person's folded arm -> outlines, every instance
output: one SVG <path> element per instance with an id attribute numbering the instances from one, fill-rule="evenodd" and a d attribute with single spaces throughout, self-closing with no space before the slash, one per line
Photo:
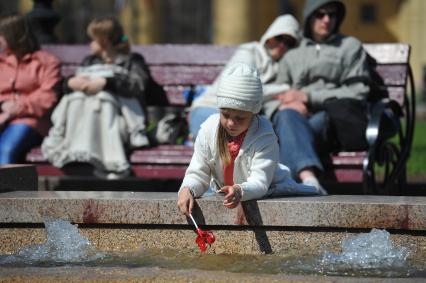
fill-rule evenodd
<path id="1" fill-rule="evenodd" d="M 140 54 L 133 53 L 130 58 L 130 67 L 127 73 L 117 72 L 114 73 L 114 77 L 107 78 L 107 80 L 104 90 L 110 91 L 116 95 L 127 97 L 140 97 L 144 95 L 145 89 L 149 79 L 149 71 L 144 59 Z"/>
<path id="2" fill-rule="evenodd" d="M 58 99 L 57 87 L 61 79 L 60 70 L 60 61 L 54 57 L 48 57 L 43 59 L 43 64 L 38 73 L 39 83 L 39 87 L 36 88 L 28 94 L 24 94 L 15 96 L 16 110 L 15 116 L 22 117 L 24 116 L 41 117 L 45 115 L 50 111 L 57 101 Z"/>

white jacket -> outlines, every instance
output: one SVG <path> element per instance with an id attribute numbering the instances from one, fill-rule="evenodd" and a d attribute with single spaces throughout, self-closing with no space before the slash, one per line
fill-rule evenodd
<path id="1" fill-rule="evenodd" d="M 276 136 L 273 130 L 271 123 L 265 118 L 257 115 L 250 126 L 234 164 L 234 184 L 240 185 L 242 189 L 242 201 L 261 198 L 265 196 L 273 196 L 303 194 L 317 194 L 317 188 L 296 183 L 291 177 L 289 169 L 283 165 L 278 163 L 279 153 L 279 149 Z M 224 186 L 223 166 L 216 145 L 216 135 L 219 122 L 220 114 L 214 114 L 207 119 L 202 125 L 194 145 L 194 152 L 193 156 L 182 183 L 181 189 L 188 186 L 193 193 L 195 197 L 200 197 L 203 193 L 207 191 L 210 184 L 217 190 Z"/>
<path id="2" fill-rule="evenodd" d="M 268 54 L 265 45 L 267 40 L 281 34 L 287 34 L 292 36 L 299 40 L 299 26 L 296 19 L 291 15 L 282 15 L 277 18 L 270 26 L 262 37 L 260 41 L 251 42 L 240 45 L 225 67 L 224 69 L 237 62 L 245 63 L 253 66 L 258 70 L 261 81 L 263 85 L 264 100 L 268 101 L 272 99 L 274 95 L 288 90 L 290 85 L 284 84 L 277 84 L 275 83 L 279 69 L 279 65 L 278 61 L 274 61 Z M 192 104 L 192 108 L 201 107 L 211 107 L 216 108 L 216 89 L 221 76 L 219 75 L 212 85 L 206 86 L 206 88 L 202 95 L 194 100 Z"/>

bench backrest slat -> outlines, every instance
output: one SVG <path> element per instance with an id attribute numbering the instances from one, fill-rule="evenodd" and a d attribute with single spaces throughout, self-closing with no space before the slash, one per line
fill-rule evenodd
<path id="1" fill-rule="evenodd" d="M 43 45 L 43 49 L 57 56 L 61 61 L 64 66 L 73 65 L 78 66 L 82 61 L 84 57 L 90 54 L 90 50 L 88 45 Z"/>
<path id="2" fill-rule="evenodd" d="M 133 51 L 141 53 L 145 57 L 146 61 L 149 65 L 218 65 L 222 66 L 227 62 L 234 52 L 236 48 L 235 46 L 213 45 L 191 44 L 166 44 L 162 45 L 142 45 L 134 46 Z"/>
<path id="3" fill-rule="evenodd" d="M 387 88 L 388 92 L 388 95 L 390 99 L 394 100 L 399 103 L 398 104 L 402 106 L 406 103 L 405 98 L 404 96 L 406 91 L 405 87 L 389 87 Z"/>
<path id="4" fill-rule="evenodd" d="M 378 64 L 405 64 L 408 62 L 410 54 L 410 46 L 406 44 L 400 43 L 382 43 L 380 44 L 363 44 L 364 49 L 376 60 Z"/>
<path id="5" fill-rule="evenodd" d="M 384 84 L 387 86 L 404 86 L 406 85 L 407 77 L 407 70 L 408 66 L 405 64 L 398 64 L 396 65 L 379 65 L 376 67 L 376 71 L 384 80 Z"/>
<path id="6" fill-rule="evenodd" d="M 186 86 L 194 85 L 211 84 L 219 74 L 223 67 L 228 61 L 236 49 L 236 46 L 209 45 L 193 44 L 188 45 L 182 44 L 173 44 L 157 45 L 138 45 L 133 47 L 133 51 L 141 53 L 144 57 L 151 71 L 154 78 L 159 84 L 163 86 L 172 105 L 181 106 L 185 105 L 185 100 L 182 96 L 182 91 Z M 408 61 L 410 53 L 410 45 L 399 43 L 390 43 L 388 44 L 364 44 L 364 49 L 377 61 L 376 71 L 379 76 L 383 78 L 384 84 L 388 89 L 390 98 L 396 100 L 402 105 L 404 102 L 405 87 L 407 83 L 407 75 Z M 63 63 L 62 68 L 62 74 L 66 76 L 72 75 L 82 60 L 90 51 L 88 45 L 47 45 L 42 47 L 58 56 Z"/>
<path id="7" fill-rule="evenodd" d="M 137 52 L 143 55 L 148 65 L 225 65 L 234 52 L 236 48 L 235 46 L 190 44 L 171 44 L 157 45 L 139 45 L 132 47 L 132 52 Z M 89 45 L 44 45 L 43 48 L 59 57 L 64 64 L 74 64 L 78 65 L 82 60 L 86 56 L 90 53 Z"/>
<path id="8" fill-rule="evenodd" d="M 151 65 L 150 68 L 153 78 L 161 85 L 190 85 L 211 84 L 219 74 L 223 67 L 223 66 L 210 65 L 202 66 L 180 65 L 182 66 L 166 65 Z"/>

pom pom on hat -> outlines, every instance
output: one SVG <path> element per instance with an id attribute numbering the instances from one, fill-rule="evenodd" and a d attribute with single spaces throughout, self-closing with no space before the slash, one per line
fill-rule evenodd
<path id="1" fill-rule="evenodd" d="M 252 112 L 252 113 L 256 114 L 260 112 L 262 106 L 263 94 L 262 84 L 257 71 L 254 67 L 243 63 L 235 63 L 225 69 L 221 76 L 217 90 L 217 104 L 218 108 L 227 108 Z"/>

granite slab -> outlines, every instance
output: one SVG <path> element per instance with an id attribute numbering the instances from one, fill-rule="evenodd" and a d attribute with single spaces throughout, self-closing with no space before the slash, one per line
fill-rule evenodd
<path id="1" fill-rule="evenodd" d="M 426 197 L 402 196 L 371 196 L 349 195 L 332 195 L 320 197 L 294 197 L 267 199 L 246 202 L 234 209 L 227 209 L 222 204 L 222 196 L 214 196 L 198 199 L 193 215 L 198 222 L 205 225 L 248 226 L 318 227 L 349 228 L 374 228 L 416 230 L 426 230 Z M 150 224 L 171 225 L 188 224 L 188 219 L 179 213 L 176 206 L 177 193 L 133 192 L 116 192 L 48 191 L 17 191 L 0 194 L 0 223 L 41 223 L 50 218 L 60 218 L 75 223 L 98 224 Z"/>

